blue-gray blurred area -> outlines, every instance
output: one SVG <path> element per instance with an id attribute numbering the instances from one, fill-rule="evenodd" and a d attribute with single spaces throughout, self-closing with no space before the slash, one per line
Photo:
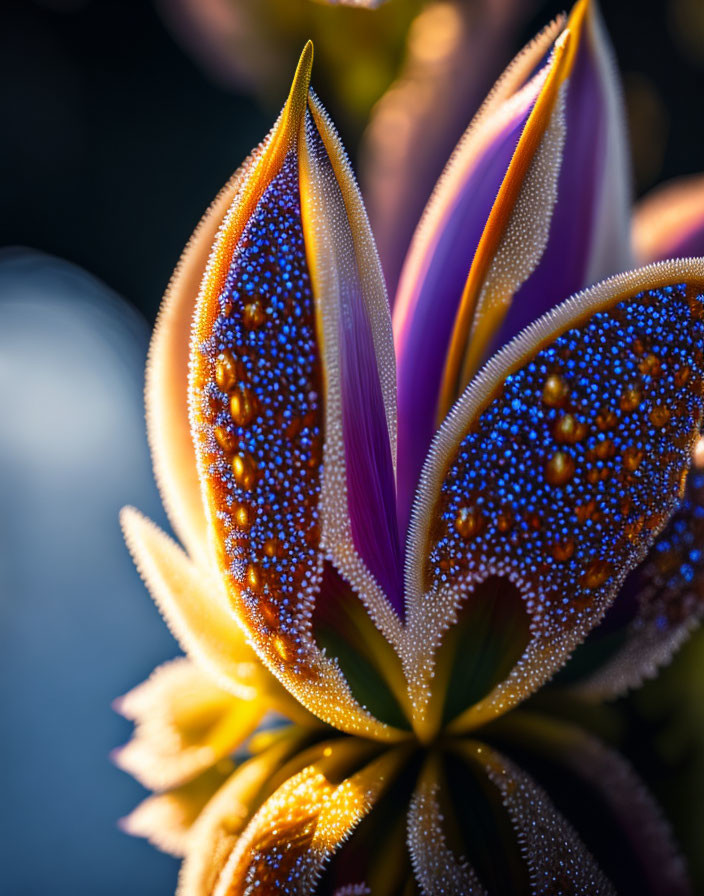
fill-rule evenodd
<path id="1" fill-rule="evenodd" d="M 117 516 L 120 506 L 131 502 L 159 521 L 163 515 L 153 481 L 144 430 L 142 387 L 149 326 L 132 308 L 97 280 L 68 263 L 26 249 L 0 251 L 0 404 L 3 422 L 0 432 L 0 772 L 0 892 L 13 896 L 41 894 L 166 894 L 175 891 L 177 861 L 120 832 L 115 823 L 144 796 L 140 786 L 110 764 L 108 751 L 128 738 L 130 726 L 111 710 L 111 700 L 147 676 L 155 664 L 179 652 L 140 582 L 122 542 Z"/>

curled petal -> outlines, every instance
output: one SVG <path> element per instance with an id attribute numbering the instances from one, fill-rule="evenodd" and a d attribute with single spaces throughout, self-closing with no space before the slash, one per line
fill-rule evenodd
<path id="1" fill-rule="evenodd" d="M 319 649 L 312 635 L 311 615 L 320 591 L 326 558 L 351 584 L 389 640 L 399 639 L 401 588 L 400 552 L 393 510 L 395 437 L 394 365 L 390 318 L 378 260 L 360 198 L 339 140 L 317 100 L 308 92 L 313 50 L 309 44 L 302 55 L 288 102 L 218 233 L 202 282 L 195 312 L 191 351 L 190 400 L 191 425 L 205 505 L 217 561 L 238 618 L 263 662 L 303 704 L 339 729 L 383 737 L 396 736 L 356 702 L 338 666 Z"/>
<path id="2" fill-rule="evenodd" d="M 656 189 L 637 204 L 633 217 L 632 230 L 634 252 L 640 262 L 645 263 L 676 257 L 688 257 L 702 254 L 704 250 L 704 175 L 678 179 Z"/>
<path id="3" fill-rule="evenodd" d="M 704 261 L 691 260 L 653 266 L 613 278 L 567 301 L 503 348 L 466 390 L 437 435 L 422 475 L 410 530 L 407 562 L 408 624 L 405 665 L 418 710 L 417 725 L 436 729 L 438 707 L 426 715 L 436 648 L 464 600 L 474 600 L 477 586 L 493 577 L 509 581 L 520 592 L 530 619 L 529 642 L 505 679 L 452 723 L 457 731 L 507 711 L 550 677 L 600 620 L 631 569 L 641 561 L 678 505 L 702 422 L 704 309 Z"/>
<path id="4" fill-rule="evenodd" d="M 568 821 L 558 812 L 548 796 L 528 775 L 499 753 L 483 744 L 469 743 L 462 744 L 461 751 L 484 767 L 490 779 L 500 792 L 512 822 L 528 867 L 532 896 L 560 896 L 564 894 L 587 896 L 615 896 L 615 890 Z"/>
<path id="5" fill-rule="evenodd" d="M 643 563 L 626 580 L 622 590 L 602 624 L 575 654 L 572 660 L 582 680 L 574 686 L 584 695 L 601 699 L 620 696 L 630 689 L 638 687 L 670 661 L 675 653 L 699 624 L 704 613 L 704 473 L 698 463 L 701 459 L 697 450 L 694 467 L 689 476 L 682 502 L 668 524 L 656 540 Z M 608 643 L 615 645 L 609 652 Z M 569 675 L 570 665 L 564 671 Z"/>
<path id="6" fill-rule="evenodd" d="M 288 892 L 302 895 L 312 892 L 324 865 L 372 807 L 384 790 L 399 758 L 393 750 L 363 766 L 361 770 L 345 778 L 340 769 L 363 758 L 368 747 L 358 742 L 337 742 L 331 745 L 322 759 L 290 778 L 265 802 L 240 837 L 221 875 L 213 896 L 234 896 L 248 892 L 246 885 L 254 880 L 266 892 Z M 342 783 L 333 783 L 342 776 Z"/>
<path id="7" fill-rule="evenodd" d="M 115 702 L 120 714 L 137 723 L 133 737 L 125 746 L 114 752 L 113 757 L 118 766 L 131 774 L 147 788 L 160 791 L 178 787 L 234 753 L 256 729 L 268 707 L 263 701 L 239 699 L 220 689 L 187 658 L 179 658 L 157 668 L 149 679 Z"/>

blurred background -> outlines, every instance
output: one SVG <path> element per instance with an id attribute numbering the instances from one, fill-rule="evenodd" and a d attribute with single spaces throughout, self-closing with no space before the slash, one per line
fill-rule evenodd
<path id="1" fill-rule="evenodd" d="M 173 893 L 178 863 L 120 832 L 115 822 L 140 800 L 140 787 L 109 764 L 108 751 L 127 738 L 129 726 L 112 712 L 109 703 L 178 651 L 132 568 L 120 537 L 116 511 L 131 502 L 163 524 L 146 448 L 141 393 L 148 334 L 169 276 L 198 218 L 224 181 L 268 130 L 285 97 L 293 66 L 305 38 L 316 42 L 314 85 L 328 107 L 357 168 L 392 287 L 418 214 L 450 151 L 493 82 L 516 50 L 565 5 L 537 0 L 391 0 L 376 13 L 323 6 L 306 0 L 4 0 L 0 16 L 0 248 L 0 333 L 0 393 L 4 411 L 0 439 L 0 708 L 4 725 L 0 746 L 0 865 L 7 894 Z M 700 0 L 622 0 L 601 4 L 623 79 L 633 155 L 635 195 L 640 195 L 662 180 L 704 170 L 704 3 Z M 704 881 L 704 636 L 695 637 L 663 677 L 624 705 L 626 751 L 665 806 L 700 881 Z"/>

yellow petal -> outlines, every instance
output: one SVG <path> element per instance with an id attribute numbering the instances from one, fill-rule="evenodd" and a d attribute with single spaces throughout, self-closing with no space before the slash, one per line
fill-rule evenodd
<path id="1" fill-rule="evenodd" d="M 202 811 L 190 834 L 186 856 L 179 877 L 178 896 L 210 896 L 221 872 L 239 836 L 259 804 L 258 798 L 266 783 L 299 745 L 300 737 L 293 733 L 260 754 L 242 764 L 215 794 Z"/>
<path id="2" fill-rule="evenodd" d="M 260 682 L 266 674 L 256 655 L 249 646 L 217 578 L 195 566 L 178 546 L 152 522 L 128 506 L 121 512 L 121 520 L 126 542 L 137 568 L 167 624 L 185 652 L 199 664 L 219 686 L 244 699 L 255 698 L 261 689 Z"/>
<path id="3" fill-rule="evenodd" d="M 203 216 L 185 248 L 165 293 L 150 344 L 147 366 L 145 393 L 147 428 L 156 480 L 172 526 L 194 560 L 207 567 L 212 557 L 208 541 L 207 528 L 189 423 L 187 397 L 189 352 L 194 298 L 197 294 L 213 241 L 230 206 L 241 195 L 251 169 L 257 164 L 263 148 L 259 147 L 248 158 L 222 189 Z"/>
<path id="4" fill-rule="evenodd" d="M 181 786 L 167 792 L 150 796 L 139 805 L 125 818 L 121 820 L 120 827 L 128 834 L 148 839 L 151 844 L 163 851 L 182 858 L 187 853 L 194 824 L 201 814 L 203 809 L 231 774 L 234 766 L 228 762 L 222 762 Z"/>
<path id="5" fill-rule="evenodd" d="M 179 658 L 157 668 L 149 679 L 117 701 L 116 708 L 127 718 L 136 722 L 133 738 L 114 754 L 115 763 L 150 789 L 161 791 L 181 785 L 232 754 L 256 729 L 269 705 L 262 700 L 237 698 L 221 689 L 192 662 L 186 658 Z"/>
<path id="6" fill-rule="evenodd" d="M 247 893 L 247 883 L 255 879 L 263 892 L 301 894 L 311 892 L 325 863 L 371 808 L 382 793 L 398 763 L 397 750 L 384 754 L 338 784 L 334 783 L 342 768 L 350 765 L 359 754 L 360 742 L 344 740 L 332 743 L 323 758 L 292 777 L 273 794 L 256 814 L 238 841 L 225 867 L 215 892 L 215 896 L 235 896 Z"/>

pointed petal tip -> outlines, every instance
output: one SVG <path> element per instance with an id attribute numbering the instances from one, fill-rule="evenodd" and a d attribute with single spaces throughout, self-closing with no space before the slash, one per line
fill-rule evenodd
<path id="1" fill-rule="evenodd" d="M 312 40 L 308 40 L 303 49 L 295 72 L 286 106 L 290 114 L 302 115 L 306 107 L 308 93 L 310 86 L 314 56 L 314 48 Z"/>

